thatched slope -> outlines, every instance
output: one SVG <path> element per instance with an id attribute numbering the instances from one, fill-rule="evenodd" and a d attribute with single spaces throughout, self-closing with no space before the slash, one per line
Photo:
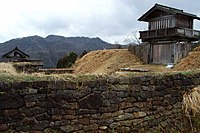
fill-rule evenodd
<path id="1" fill-rule="evenodd" d="M 195 70 L 200 69 L 200 46 L 199 46 L 196 48 L 187 55 L 189 56 L 187 56 L 180 61 L 179 63 L 174 66 L 174 70 L 182 71 L 191 70 Z"/>
<path id="2" fill-rule="evenodd" d="M 110 50 L 103 50 L 93 51 L 87 54 L 77 61 L 74 66 L 75 72 L 76 73 L 103 73 L 101 74 L 107 73 L 111 73 L 116 71 L 120 69 L 120 68 L 132 66 L 137 64 L 138 65 L 143 64 L 138 57 L 137 57 L 126 49 L 114 49 Z"/>

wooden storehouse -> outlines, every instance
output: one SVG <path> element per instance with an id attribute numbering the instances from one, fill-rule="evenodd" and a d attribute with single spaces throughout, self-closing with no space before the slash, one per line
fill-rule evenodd
<path id="1" fill-rule="evenodd" d="M 30 66 L 34 66 L 40 68 L 38 67 L 43 67 L 43 61 L 41 60 L 31 59 L 30 56 L 22 51 L 17 47 L 14 48 L 14 49 L 3 55 L 2 56 L 2 57 L 5 62 L 26 62 L 30 64 L 32 65 Z"/>
<path id="2" fill-rule="evenodd" d="M 198 41 L 200 38 L 200 31 L 194 30 L 193 27 L 193 20 L 195 19 L 200 20 L 200 18 L 195 15 L 188 13 L 187 13 L 182 10 L 162 5 L 158 4 L 156 4 L 138 19 L 140 21 L 148 22 L 148 30 L 144 31 L 140 31 L 140 38 L 142 42 L 146 42 L 151 45 L 150 46 L 148 52 L 148 59 L 147 63 L 164 64 L 171 63 L 175 63 L 177 62 L 186 55 L 191 49 L 191 43 L 194 41 Z"/>

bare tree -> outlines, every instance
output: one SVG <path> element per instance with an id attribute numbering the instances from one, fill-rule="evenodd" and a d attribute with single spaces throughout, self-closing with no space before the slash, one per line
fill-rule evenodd
<path id="1" fill-rule="evenodd" d="M 129 33 L 124 40 L 125 43 L 129 45 L 140 45 L 141 43 L 140 39 L 138 37 L 138 31 L 134 31 L 130 33 Z"/>

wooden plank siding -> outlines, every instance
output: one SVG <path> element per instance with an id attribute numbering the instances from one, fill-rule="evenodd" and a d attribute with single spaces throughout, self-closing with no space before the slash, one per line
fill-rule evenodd
<path id="1" fill-rule="evenodd" d="M 130 45 L 128 49 L 129 49 L 130 53 L 131 52 L 137 56 L 146 64 L 160 64 L 175 63 L 179 62 L 182 58 L 186 56 L 191 50 L 191 43 L 185 42 L 177 42 L 173 43 L 158 43 L 160 44 L 152 43 L 153 44 L 148 43 L 141 45 L 135 45 L 137 46 Z"/>
<path id="2" fill-rule="evenodd" d="M 145 43 L 147 44 L 139 45 L 129 45 L 128 50 L 132 53 L 139 57 L 141 60 L 142 61 L 146 64 L 148 64 L 150 61 L 149 54 L 150 56 L 151 48 L 149 43 Z"/>
<path id="3" fill-rule="evenodd" d="M 180 59 L 184 58 L 192 49 L 192 43 L 185 43 L 180 42 L 173 44 L 175 45 L 174 50 L 175 51 L 174 58 L 174 62 L 176 63 L 180 61 Z"/>
<path id="4" fill-rule="evenodd" d="M 157 64 L 161 64 L 174 63 L 174 59 L 173 56 L 174 58 L 174 53 L 173 48 L 174 50 L 174 44 L 161 44 L 159 45 L 152 45 L 153 47 L 152 59 L 152 63 Z"/>

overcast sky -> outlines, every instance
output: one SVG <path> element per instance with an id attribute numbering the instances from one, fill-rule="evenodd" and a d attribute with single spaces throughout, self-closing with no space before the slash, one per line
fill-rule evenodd
<path id="1" fill-rule="evenodd" d="M 119 42 L 120 43 L 129 36 L 131 32 L 133 32 L 146 29 L 147 24 L 136 20 L 156 3 L 162 4 L 173 7 L 178 8 L 190 13 L 200 16 L 200 0 L 0 0 L 0 42 L 4 42 L 14 38 L 16 38 L 37 35 L 45 37 L 51 34 L 60 35 L 67 37 L 76 36 L 99 37 L 104 40 L 111 43 Z M 195 21 L 195 25 L 196 29 L 200 29 L 200 21 Z"/>

